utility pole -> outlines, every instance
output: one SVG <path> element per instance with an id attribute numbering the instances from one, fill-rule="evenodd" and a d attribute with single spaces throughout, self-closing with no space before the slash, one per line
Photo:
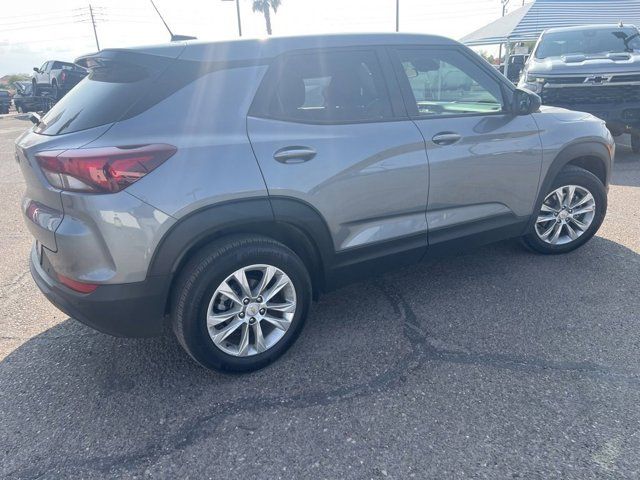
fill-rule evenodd
<path id="1" fill-rule="evenodd" d="M 506 10 L 510 0 L 501 0 L 502 6 L 502 17 L 504 17 L 506 13 Z M 499 62 L 502 57 L 502 43 L 500 43 L 499 48 L 499 52 L 498 61 L 499 59 Z M 506 69 L 506 64 L 505 67 Z"/>
<path id="2" fill-rule="evenodd" d="M 241 22 L 240 11 L 239 0 L 236 0 L 237 19 L 238 25 L 238 29 L 239 37 L 242 37 L 242 31 Z"/>
<path id="3" fill-rule="evenodd" d="M 241 20 L 240 11 L 239 0 L 235 0 L 238 26 L 238 31 L 239 37 L 242 37 L 242 33 Z M 235 1 L 234 0 L 220 0 L 224 2 L 233 1 Z"/>
<path id="4" fill-rule="evenodd" d="M 100 51 L 100 49 L 98 37 L 96 27 L 96 23 L 94 17 L 93 10 L 91 4 L 89 4 L 89 11 L 93 28 L 96 43 L 97 47 L 97 50 Z"/>
<path id="5" fill-rule="evenodd" d="M 395 31 L 398 32 L 399 32 L 399 1 L 401 0 L 396 0 L 396 20 Z"/>

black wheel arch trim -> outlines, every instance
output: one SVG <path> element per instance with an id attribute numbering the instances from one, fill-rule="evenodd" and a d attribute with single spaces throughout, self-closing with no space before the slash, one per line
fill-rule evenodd
<path id="1" fill-rule="evenodd" d="M 537 217 L 537 208 L 542 202 L 558 175 L 565 167 L 575 160 L 583 158 L 595 158 L 600 161 L 604 169 L 605 178 L 603 184 L 607 187 L 611 176 L 612 162 L 608 148 L 602 143 L 595 141 L 586 141 L 568 145 L 558 153 L 552 162 L 540 184 L 538 195 L 536 199 L 530 221 L 527 226 L 527 231 L 531 228 Z"/>
<path id="2" fill-rule="evenodd" d="M 324 267 L 331 263 L 334 255 L 332 240 L 327 226 L 320 214 L 311 206 L 295 199 L 264 196 L 230 201 L 211 205 L 191 213 L 174 224 L 163 237 L 153 255 L 146 278 L 163 277 L 168 278 L 166 293 L 167 299 L 177 273 L 182 267 L 191 253 L 206 245 L 215 238 L 242 233 L 264 235 L 283 243 L 296 252 L 310 269 L 314 288 L 314 296 L 317 297 L 317 290 L 324 290 Z"/>

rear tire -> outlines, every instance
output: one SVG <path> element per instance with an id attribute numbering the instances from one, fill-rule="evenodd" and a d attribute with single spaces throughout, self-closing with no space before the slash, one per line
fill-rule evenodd
<path id="1" fill-rule="evenodd" d="M 593 237 L 600 227 L 606 214 L 607 206 L 607 194 L 605 186 L 594 174 L 581 168 L 573 166 L 568 166 L 560 172 L 542 201 L 537 205 L 529 232 L 523 239 L 525 245 L 536 252 L 546 254 L 561 254 L 577 249 Z"/>
<path id="2" fill-rule="evenodd" d="M 286 352 L 300 333 L 306 319 L 311 297 L 311 281 L 305 265 L 295 253 L 285 246 L 269 238 L 257 236 L 245 237 L 235 236 L 218 240 L 198 252 L 182 269 L 172 292 L 171 310 L 172 326 L 179 342 L 194 360 L 206 368 L 222 371 L 245 372 L 263 368 Z M 246 279 L 245 285 L 237 279 Z"/>

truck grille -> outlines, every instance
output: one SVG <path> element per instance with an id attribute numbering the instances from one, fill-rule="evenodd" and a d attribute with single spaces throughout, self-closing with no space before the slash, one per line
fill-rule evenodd
<path id="1" fill-rule="evenodd" d="M 600 85 L 593 86 L 564 87 L 560 88 L 543 88 L 541 95 L 543 104 L 548 105 L 561 106 L 599 104 L 621 104 L 627 102 L 640 102 L 640 85 L 619 85 L 615 86 L 609 85 L 604 86 Z"/>

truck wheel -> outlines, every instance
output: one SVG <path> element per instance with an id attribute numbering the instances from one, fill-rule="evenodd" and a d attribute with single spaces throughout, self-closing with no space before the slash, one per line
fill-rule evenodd
<path id="1" fill-rule="evenodd" d="M 59 90 L 58 86 L 56 82 L 55 81 L 52 85 L 52 97 L 54 101 L 60 100 L 59 99 Z"/>
<path id="2" fill-rule="evenodd" d="M 19 104 L 16 108 L 17 112 L 20 113 L 24 113 L 24 110 L 22 106 L 20 105 Z"/>
<path id="3" fill-rule="evenodd" d="M 637 154 L 640 153 L 640 134 L 632 134 L 631 137 L 631 144 L 632 152 Z"/>
<path id="4" fill-rule="evenodd" d="M 34 80 L 32 83 L 32 94 L 34 97 L 38 95 L 39 91 L 38 90 L 38 86 L 36 81 Z"/>
<path id="5" fill-rule="evenodd" d="M 173 329 L 179 342 L 195 361 L 207 368 L 235 372 L 256 370 L 265 366 L 282 355 L 293 343 L 302 329 L 311 300 L 311 281 L 305 265 L 295 253 L 279 242 L 260 236 L 232 236 L 214 242 L 192 257 L 182 270 L 173 288 L 171 306 Z"/>

